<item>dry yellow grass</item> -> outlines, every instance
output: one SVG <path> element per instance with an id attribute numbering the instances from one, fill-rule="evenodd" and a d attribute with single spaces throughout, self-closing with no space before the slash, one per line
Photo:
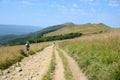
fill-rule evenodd
<path id="1" fill-rule="evenodd" d="M 24 57 L 26 56 L 22 55 L 25 54 L 26 54 L 25 45 L 21 45 L 17 46 L 8 46 L 4 47 L 6 46 L 0 47 L 0 69 L 2 69 L 6 68 L 12 64 L 18 61 L 19 61 Z M 33 44 L 29 45 L 32 47 L 30 47 L 30 51 L 34 52 L 34 53 L 41 50 L 45 47 L 51 44 L 49 43 L 36 43 L 38 44 Z M 23 54 L 21 53 L 23 52 Z"/>
<path id="2" fill-rule="evenodd" d="M 107 40 L 105 39 L 109 40 L 113 38 L 117 38 L 115 39 L 120 38 L 120 28 L 116 28 L 118 29 L 108 29 L 110 30 L 105 33 L 99 34 L 93 34 L 80 37 L 74 39 L 70 39 L 59 41 L 57 42 L 62 43 L 67 43 L 65 42 L 69 43 L 73 42 L 74 44 L 74 42 L 78 43 L 76 42 L 87 41 L 100 40 L 105 40 L 103 39 Z"/>
<path id="3" fill-rule="evenodd" d="M 111 29 L 109 32 L 101 34 L 92 35 L 84 36 L 79 38 L 68 40 L 60 41 L 61 48 L 65 49 L 78 63 L 78 64 L 83 70 L 86 74 L 89 79 L 92 80 L 120 80 L 120 29 Z"/>
<path id="4" fill-rule="evenodd" d="M 96 33 L 102 31 L 104 32 L 105 31 L 109 29 L 111 29 L 107 27 L 102 24 L 87 24 L 83 25 L 65 25 L 67 26 L 62 28 L 57 30 L 58 31 L 51 32 L 47 34 L 43 35 L 46 36 L 51 36 L 62 35 L 60 34 L 64 35 L 62 34 L 75 33 L 80 33 L 87 34 Z"/>

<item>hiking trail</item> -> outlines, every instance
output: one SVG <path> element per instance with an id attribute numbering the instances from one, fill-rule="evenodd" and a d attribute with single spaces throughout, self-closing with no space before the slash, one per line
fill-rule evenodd
<path id="1" fill-rule="evenodd" d="M 43 77 L 47 72 L 50 66 L 50 64 L 52 57 L 53 51 L 55 54 L 55 59 L 56 57 L 55 65 L 55 69 L 54 74 L 52 79 L 55 80 L 66 80 L 65 77 L 64 70 L 65 72 L 62 60 L 60 56 L 59 55 L 59 51 L 57 51 L 56 46 L 57 45 L 53 45 L 46 47 L 44 50 L 28 57 L 26 57 L 20 62 L 18 62 L 7 69 L 2 71 L 3 73 L 4 74 L 0 75 L 0 80 L 42 80 Z M 73 58 L 68 55 L 65 51 L 59 48 L 57 48 L 61 50 L 67 60 L 68 63 L 73 76 L 74 80 L 87 80 L 86 76 L 82 73 L 82 72 Z"/>
<path id="2" fill-rule="evenodd" d="M 47 71 L 49 67 L 52 56 L 53 44 L 52 46 L 46 47 L 43 51 L 39 52 L 34 55 L 24 58 L 21 62 L 17 63 L 6 70 L 3 71 L 3 75 L 1 77 L 0 75 L 0 80 L 41 80 L 44 75 Z"/>

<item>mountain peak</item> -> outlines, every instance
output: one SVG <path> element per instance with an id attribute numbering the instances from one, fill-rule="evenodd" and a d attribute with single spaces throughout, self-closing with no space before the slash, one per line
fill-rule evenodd
<path id="1" fill-rule="evenodd" d="M 64 23 L 64 25 L 75 25 L 75 24 L 71 22 L 68 22 Z"/>

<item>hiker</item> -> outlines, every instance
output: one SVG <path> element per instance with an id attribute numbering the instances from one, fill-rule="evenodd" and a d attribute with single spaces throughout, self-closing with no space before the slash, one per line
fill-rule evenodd
<path id="1" fill-rule="evenodd" d="M 26 45 L 25 43 L 26 47 L 27 55 L 29 53 L 30 45 L 29 41 L 27 41 Z"/>

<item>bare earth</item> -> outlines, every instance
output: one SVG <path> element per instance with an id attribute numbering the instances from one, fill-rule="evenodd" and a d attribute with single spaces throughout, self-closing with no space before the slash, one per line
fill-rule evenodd
<path id="1" fill-rule="evenodd" d="M 56 47 L 55 50 L 56 62 L 55 75 L 53 76 L 53 80 L 65 80 L 64 73 L 64 69 L 62 61 L 59 55 L 57 49 L 56 51 Z"/>
<path id="2" fill-rule="evenodd" d="M 74 59 L 73 61 L 73 58 L 69 56 L 66 52 L 61 49 L 68 62 L 73 76 L 75 80 L 87 80 L 86 76 L 83 74 L 82 70 L 80 70 L 80 69 L 75 61 Z"/>
<path id="3" fill-rule="evenodd" d="M 53 76 L 53 80 L 65 80 L 64 73 L 64 67 L 61 59 L 59 55 L 57 49 L 56 51 L 56 47 L 53 47 L 56 45 L 51 45 L 53 46 L 46 47 L 43 51 L 36 53 L 36 54 L 25 58 L 20 62 L 13 65 L 9 68 L 5 70 L 2 71 L 2 75 L 1 73 L 1 69 L 0 72 L 0 80 L 42 80 L 42 78 L 45 74 L 49 68 L 51 59 L 52 59 L 52 54 L 54 49 L 55 52 L 56 62 L 54 75 Z M 73 58 L 70 57 L 66 52 L 61 49 L 60 49 L 63 53 L 67 60 L 71 70 L 73 76 L 75 80 L 87 80 L 86 76 L 84 75 Z"/>
<path id="4" fill-rule="evenodd" d="M 0 80 L 41 80 L 43 76 L 47 71 L 49 67 L 52 56 L 53 46 L 54 45 L 50 46 L 46 48 L 41 52 L 37 53 L 36 54 L 29 57 L 25 58 L 19 63 L 18 63 L 13 66 L 12 66 L 8 69 L 3 71 L 3 75 L 1 77 L 0 75 Z"/>

